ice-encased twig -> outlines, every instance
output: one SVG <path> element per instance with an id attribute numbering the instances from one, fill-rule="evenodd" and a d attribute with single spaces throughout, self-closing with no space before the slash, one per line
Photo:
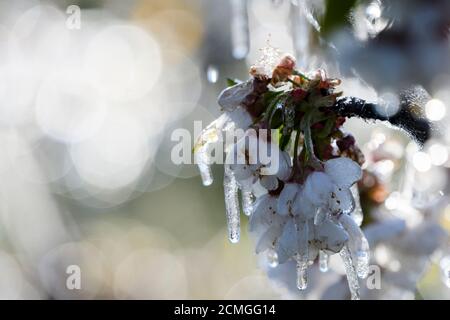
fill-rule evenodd
<path id="1" fill-rule="evenodd" d="M 360 198 L 359 192 L 357 184 L 354 184 L 350 189 L 351 192 L 354 199 L 355 207 L 352 213 L 351 212 L 351 216 L 359 227 L 361 225 L 363 221 L 363 212 L 361 207 Z"/>
<path id="2" fill-rule="evenodd" d="M 353 263 L 353 259 L 349 249 L 347 246 L 344 246 L 342 250 L 340 252 L 341 257 L 343 261 L 345 269 L 352 300 L 358 300 L 360 299 L 360 295 L 359 290 L 360 288 L 356 271 Z"/>
<path id="3" fill-rule="evenodd" d="M 225 166 L 224 178 L 223 182 L 224 188 L 225 203 L 227 223 L 228 229 L 228 235 L 230 242 L 235 243 L 239 242 L 240 236 L 240 212 L 238 196 L 238 185 L 233 173 L 228 166 Z"/>
<path id="4" fill-rule="evenodd" d="M 356 261 L 356 270 L 358 277 L 363 278 L 367 277 L 369 272 L 369 268 L 370 252 L 368 242 L 365 236 L 359 227 L 353 219 L 353 218 L 345 214 L 342 214 L 339 219 L 339 221 L 349 235 L 349 239 L 348 246 L 353 257 Z"/>

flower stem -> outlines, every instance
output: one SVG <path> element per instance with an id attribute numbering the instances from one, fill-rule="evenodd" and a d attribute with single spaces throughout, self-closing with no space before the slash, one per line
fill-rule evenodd
<path id="1" fill-rule="evenodd" d="M 316 156 L 314 152 L 314 147 L 311 134 L 311 122 L 312 114 L 314 114 L 310 111 L 305 114 L 305 116 L 302 120 L 301 126 L 304 134 L 304 142 L 306 154 L 306 157 L 309 165 L 310 165 L 314 168 L 319 170 L 323 168 L 323 164 L 322 163 Z"/>
<path id="2" fill-rule="evenodd" d="M 294 142 L 293 165 L 294 172 L 296 172 L 298 167 L 299 160 L 298 159 L 299 138 L 300 138 L 301 130 L 297 128 L 295 140 Z"/>

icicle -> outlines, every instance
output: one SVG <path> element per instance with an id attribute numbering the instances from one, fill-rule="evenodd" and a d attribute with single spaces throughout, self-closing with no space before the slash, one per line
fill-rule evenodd
<path id="1" fill-rule="evenodd" d="M 249 30 L 248 23 L 247 0 L 232 0 L 231 2 L 232 16 L 231 27 L 232 49 L 232 53 L 233 57 L 237 59 L 241 59 L 245 58 L 248 53 L 249 49 Z"/>
<path id="2" fill-rule="evenodd" d="M 369 248 L 368 242 L 365 237 L 362 240 L 363 243 L 362 248 L 364 248 L 355 252 L 355 253 L 357 261 L 356 262 L 356 269 L 358 276 L 359 277 L 364 279 L 368 276 L 369 272 L 370 253 Z"/>
<path id="3" fill-rule="evenodd" d="M 301 8 L 298 4 L 294 4 L 292 0 L 290 13 L 292 36 L 293 45 L 297 59 L 297 66 L 301 69 L 307 69 L 308 65 L 307 57 L 309 56 L 309 40 L 310 26 L 306 20 L 304 16 Z"/>
<path id="4" fill-rule="evenodd" d="M 250 178 L 240 182 L 239 185 L 241 191 L 242 209 L 245 215 L 249 216 L 253 213 L 254 207 L 255 198 L 253 194 L 253 177 L 250 177 Z"/>
<path id="5" fill-rule="evenodd" d="M 194 159 L 199 169 L 202 180 L 203 185 L 207 186 L 211 185 L 213 181 L 213 177 L 212 172 L 210 166 L 211 161 L 209 151 L 208 149 L 211 144 L 217 142 L 219 139 L 218 131 L 219 133 L 221 127 L 223 126 L 227 119 L 226 115 L 223 115 L 206 127 L 201 133 L 197 141 L 194 146 Z"/>
<path id="6" fill-rule="evenodd" d="M 319 256 L 319 268 L 321 272 L 327 272 L 328 270 L 329 259 L 329 255 L 323 251 L 320 251 Z"/>
<path id="7" fill-rule="evenodd" d="M 349 250 L 347 246 L 344 246 L 340 253 L 341 257 L 343 261 L 349 286 L 349 287 L 351 294 L 351 299 L 354 300 L 358 300 L 360 299 L 359 286 L 357 274 L 353 264 L 353 260 Z"/>
<path id="8" fill-rule="evenodd" d="M 369 272 L 369 268 L 370 252 L 368 242 L 366 238 L 361 230 L 354 220 L 349 215 L 342 214 L 339 219 L 340 222 L 349 235 L 349 247 L 353 256 L 356 260 L 356 267 L 357 275 L 361 278 L 366 278 Z"/>
<path id="9" fill-rule="evenodd" d="M 309 245 L 308 241 L 309 235 L 309 229 L 307 221 L 301 221 L 297 220 L 296 222 L 298 235 L 298 254 L 296 255 L 297 267 L 297 286 L 299 290 L 305 290 L 307 287 L 307 272 L 309 256 Z"/>
<path id="10" fill-rule="evenodd" d="M 351 214 L 351 216 L 354 220 L 358 226 L 361 226 L 363 219 L 363 212 L 361 207 L 360 200 L 359 192 L 357 184 L 355 184 L 350 188 L 355 204 L 355 208 Z"/>
<path id="11" fill-rule="evenodd" d="M 241 188 L 242 205 L 244 214 L 248 216 L 252 214 L 254 207 L 254 195 L 253 195 L 251 186 L 246 185 Z"/>
<path id="12" fill-rule="evenodd" d="M 212 184 L 213 182 L 213 177 L 210 165 L 210 159 L 208 153 L 208 149 L 207 151 L 208 144 L 203 145 L 205 146 L 200 147 L 194 155 L 195 155 L 195 159 L 199 170 L 203 185 L 208 186 Z"/>
<path id="13" fill-rule="evenodd" d="M 240 213 L 238 195 L 238 185 L 235 178 L 233 173 L 228 166 L 225 166 L 224 180 L 223 183 L 224 187 L 225 203 L 227 222 L 229 239 L 231 243 L 235 243 L 239 242 L 240 238 Z"/>
<path id="14" fill-rule="evenodd" d="M 300 290 L 305 290 L 307 287 L 307 276 L 308 260 L 303 256 L 297 255 L 297 259 L 296 257 L 297 263 L 296 267 L 297 269 L 297 288 Z"/>
<path id="15" fill-rule="evenodd" d="M 442 274 L 442 279 L 445 285 L 450 288 L 450 256 L 444 256 L 440 261 L 440 266 Z"/>
<path id="16" fill-rule="evenodd" d="M 278 266 L 278 256 L 275 250 L 271 249 L 269 249 L 266 254 L 266 258 L 268 263 L 270 267 L 274 268 Z"/>
<path id="17" fill-rule="evenodd" d="M 319 207 L 316 212 L 315 216 L 314 217 L 314 225 L 319 225 L 323 223 L 326 219 L 328 215 L 328 211 L 325 209 L 321 207 Z"/>
<path id="18" fill-rule="evenodd" d="M 445 281 L 445 285 L 449 288 L 450 288 L 450 268 L 446 268 L 448 269 L 444 270 L 445 274 L 444 277 Z"/>

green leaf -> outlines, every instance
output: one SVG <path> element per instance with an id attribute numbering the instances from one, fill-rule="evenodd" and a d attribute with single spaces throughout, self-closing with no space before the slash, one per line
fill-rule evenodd
<path id="1" fill-rule="evenodd" d="M 291 138 L 292 130 L 289 130 L 289 133 L 283 133 L 284 130 L 281 130 L 281 134 L 279 140 L 279 145 L 281 150 L 284 151 L 288 144 Z"/>
<path id="2" fill-rule="evenodd" d="M 235 85 L 239 83 L 235 80 L 230 78 L 227 78 L 227 87 L 230 87 Z"/>

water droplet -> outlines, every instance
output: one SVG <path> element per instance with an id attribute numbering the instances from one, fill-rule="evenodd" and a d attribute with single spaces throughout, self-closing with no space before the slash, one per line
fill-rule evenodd
<path id="1" fill-rule="evenodd" d="M 216 83 L 218 79 L 219 73 L 218 68 L 212 65 L 209 65 L 207 68 L 206 72 L 207 76 L 207 80 L 211 83 Z"/>
<path id="2" fill-rule="evenodd" d="M 387 118 L 388 118 L 396 114 L 399 110 L 400 106 L 400 102 L 399 97 L 394 93 L 390 92 L 386 92 L 382 94 L 381 94 L 378 99 L 378 103 L 375 108 L 377 113 L 381 116 Z"/>
<path id="3" fill-rule="evenodd" d="M 275 250 L 269 249 L 267 252 L 266 257 L 268 264 L 271 268 L 273 268 L 277 267 L 279 263 L 278 262 L 278 256 Z"/>
<path id="4" fill-rule="evenodd" d="M 438 121 L 444 118 L 444 117 L 446 113 L 446 107 L 444 103 L 440 100 L 436 99 L 431 99 L 426 103 L 425 108 L 425 113 L 429 120 L 434 121 Z"/>
<path id="5" fill-rule="evenodd" d="M 251 185 L 245 184 L 241 186 L 241 191 L 242 203 L 243 211 L 246 216 L 250 216 L 253 212 L 254 206 L 254 200 L 255 200 L 254 196 L 252 192 Z"/>
<path id="6" fill-rule="evenodd" d="M 351 212 L 351 216 L 355 222 L 358 226 L 361 226 L 363 219 L 363 212 L 361 206 L 359 192 L 357 184 L 354 184 L 350 189 L 352 193 L 354 199 L 355 207 L 352 213 Z"/>

